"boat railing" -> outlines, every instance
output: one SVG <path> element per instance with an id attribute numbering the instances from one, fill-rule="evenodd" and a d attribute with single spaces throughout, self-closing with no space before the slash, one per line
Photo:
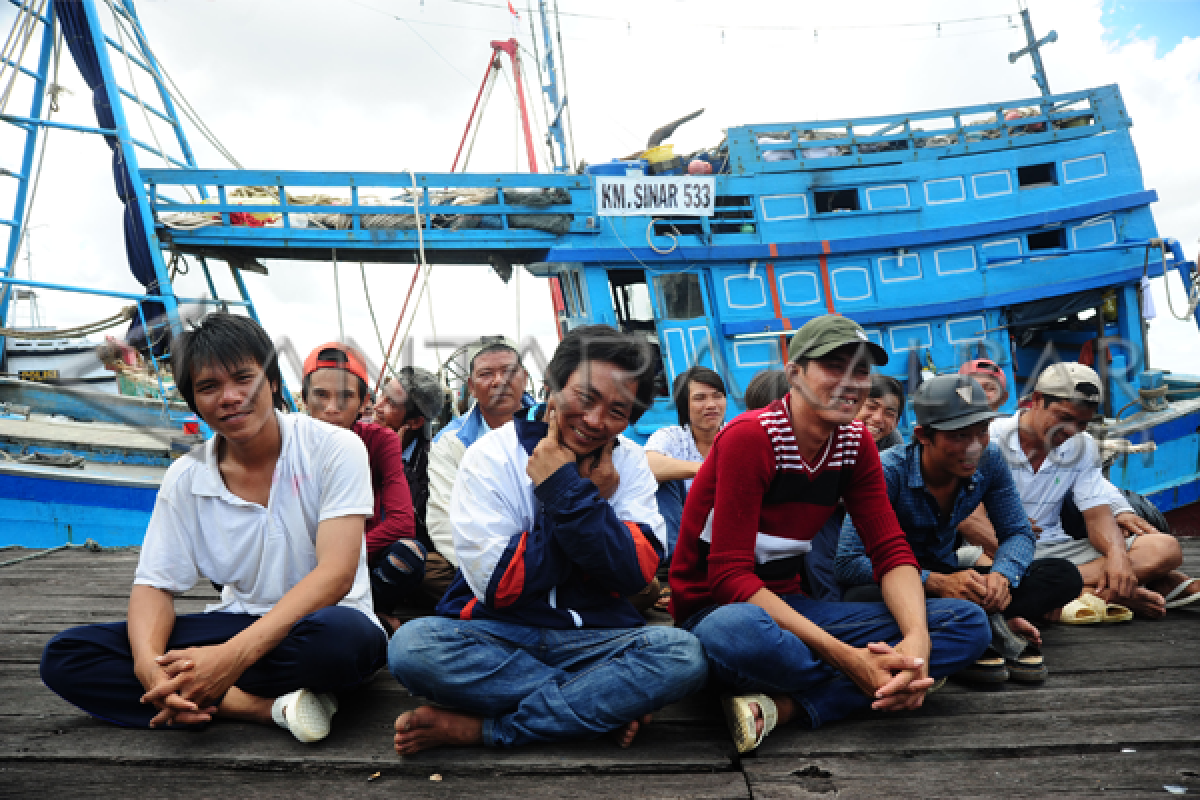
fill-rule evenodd
<path id="1" fill-rule="evenodd" d="M 1092 89 L 1037 98 L 894 115 L 820 121 L 736 127 L 728 130 L 731 169 L 735 173 L 780 172 L 925 160 L 1077 139 L 1130 127 L 1131 123 L 1116 84 Z"/>
<path id="2" fill-rule="evenodd" d="M 215 170 L 163 168 L 141 170 L 152 209 L 160 226 L 181 235 L 204 228 L 204 236 L 226 236 L 245 241 L 271 232 L 258 233 L 249 229 L 278 228 L 293 237 L 379 243 L 381 238 L 415 240 L 418 224 L 426 241 L 452 231 L 469 239 L 481 236 L 543 240 L 559 233 L 599 231 L 587 218 L 593 204 L 588 176 L 555 174 L 271 171 L 238 169 Z M 211 199 L 196 202 L 196 193 Z"/>

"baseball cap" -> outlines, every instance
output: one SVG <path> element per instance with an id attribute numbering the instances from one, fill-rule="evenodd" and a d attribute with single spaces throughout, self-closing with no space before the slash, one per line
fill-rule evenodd
<path id="1" fill-rule="evenodd" d="M 435 375 L 422 367 L 406 366 L 395 372 L 395 379 L 406 392 L 422 415 L 431 422 L 439 416 L 445 403 L 445 395 L 441 386 Z"/>
<path id="2" fill-rule="evenodd" d="M 303 373 L 302 378 L 306 378 L 316 370 L 326 368 L 346 370 L 361 379 L 365 384 L 369 385 L 370 381 L 362 359 L 353 348 L 338 342 L 328 342 L 317 347 L 307 356 L 303 364 Z M 318 360 L 318 354 L 328 350 L 335 350 L 345 355 L 345 362 L 329 360 Z"/>
<path id="3" fill-rule="evenodd" d="M 1076 362 L 1060 362 L 1045 368 L 1038 379 L 1033 391 L 1075 402 L 1081 402 L 1098 405 L 1103 399 L 1102 383 L 1097 373 L 1089 367 Z"/>
<path id="4" fill-rule="evenodd" d="M 975 359 L 962 365 L 959 370 L 960 375 L 970 375 L 979 374 L 990 378 L 996 381 L 1003 392 L 1007 393 L 1007 381 L 1003 369 L 993 361 L 986 359 Z"/>
<path id="5" fill-rule="evenodd" d="M 959 374 L 948 374 L 934 377 L 922 383 L 912 398 L 911 402 L 919 426 L 948 431 L 958 430 L 1003 415 L 991 410 L 984 389 L 970 376 Z"/>
<path id="6" fill-rule="evenodd" d="M 880 366 L 888 364 L 888 355 L 884 349 L 870 340 L 864 330 L 854 321 L 846 317 L 834 314 L 817 317 L 809 321 L 794 334 L 789 345 L 788 352 L 789 362 L 801 357 L 812 359 L 820 358 L 841 347 L 852 344 L 866 347 L 874 364 Z"/>

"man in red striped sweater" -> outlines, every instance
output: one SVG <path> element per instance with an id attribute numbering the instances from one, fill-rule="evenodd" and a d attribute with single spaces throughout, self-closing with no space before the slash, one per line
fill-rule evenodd
<path id="1" fill-rule="evenodd" d="M 868 706 L 882 712 L 917 708 L 935 680 L 972 664 L 991 642 L 987 616 L 973 603 L 955 600 L 926 600 L 916 562 L 889 503 L 879 456 L 865 427 L 854 418 L 869 394 L 871 366 L 887 364 L 887 354 L 855 322 L 835 314 L 811 320 L 792 337 L 786 369 L 791 389 L 783 399 L 732 420 L 718 436 L 685 504 L 678 547 L 670 572 L 673 617 L 704 644 L 713 682 L 736 693 L 722 700 L 739 752 L 755 749 L 776 724 L 796 718 L 814 728 Z M 805 594 L 803 560 L 814 537 L 841 499 L 861 534 L 885 603 L 831 603 L 814 600 Z"/>

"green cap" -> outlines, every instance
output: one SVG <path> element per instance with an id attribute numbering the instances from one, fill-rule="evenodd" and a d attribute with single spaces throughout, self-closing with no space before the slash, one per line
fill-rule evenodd
<path id="1" fill-rule="evenodd" d="M 880 366 L 888 364 L 888 355 L 883 348 L 871 341 L 863 329 L 854 320 L 833 313 L 812 319 L 800 328 L 792 337 L 788 350 L 789 361 L 794 361 L 798 358 L 818 359 L 845 345 L 858 345 L 864 347 L 875 365 Z"/>

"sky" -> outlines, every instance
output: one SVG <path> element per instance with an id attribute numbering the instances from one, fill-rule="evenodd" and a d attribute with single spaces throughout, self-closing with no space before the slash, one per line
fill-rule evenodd
<path id="1" fill-rule="evenodd" d="M 587 162 L 605 161 L 639 150 L 652 129 L 701 107 L 706 111 L 671 139 L 683 151 L 716 144 L 728 126 L 887 114 L 1035 96 L 1028 58 L 1009 65 L 1007 54 L 1025 45 L 1015 0 L 808 1 L 614 0 L 603 4 L 558 0 L 574 154 Z M 141 0 L 136 7 L 156 56 L 222 144 L 248 169 L 448 171 L 487 63 L 491 39 L 514 36 L 514 21 L 501 0 Z M 1118 82 L 1129 110 L 1146 186 L 1160 192 L 1154 210 L 1160 233 L 1177 238 L 1194 260 L 1200 235 L 1200 161 L 1192 150 L 1200 123 L 1200 0 L 1029 0 L 1037 36 L 1056 30 L 1059 39 L 1042 50 L 1052 90 L 1065 92 Z M 108 148 L 94 135 L 56 131 L 51 135 L 28 235 L 35 279 L 139 292 L 126 266 Z M 245 275 L 249 290 L 268 332 L 300 353 L 339 336 L 338 295 L 346 334 L 378 364 L 412 276 L 412 265 L 341 263 L 336 288 L 330 263 L 268 261 L 270 276 Z M 411 326 L 415 361 L 430 368 L 449 352 L 427 344 L 494 333 L 535 338 L 548 356 L 556 340 L 548 286 L 525 272 L 506 286 L 487 267 L 437 266 Z M 524 170 L 511 88 L 501 81 L 492 95 L 469 167 L 473 172 Z M 1196 325 L 1171 319 L 1162 280 L 1153 287 L 1159 318 L 1151 323 L 1151 364 L 1181 372 L 1200 373 Z M 107 316 L 123 304 L 120 300 L 42 293 L 42 320 L 62 328 Z M 90 94 L 68 58 L 63 58 L 59 120 L 94 125 Z M 201 167 L 228 166 L 212 147 L 188 130 Z M 0 167 L 19 165 L 19 141 L 0 133 Z M 205 294 L 198 267 L 175 282 L 180 295 Z M 516 36 L 531 48 L 527 0 L 512 0 L 520 13 Z M 27 114 L 28 98 L 17 87 L 8 113 Z M 232 283 L 217 269 L 220 292 L 236 297 Z M 1182 286 L 1176 277 L 1171 284 L 1176 309 L 1183 308 Z M 376 317 L 373 324 L 364 292 L 364 273 Z M 14 12 L 5 7 L 0 23 L 7 30 Z M 524 68 L 537 83 L 532 58 Z M 124 62 L 113 62 L 125 82 Z M 143 166 L 162 166 L 146 155 Z"/>

